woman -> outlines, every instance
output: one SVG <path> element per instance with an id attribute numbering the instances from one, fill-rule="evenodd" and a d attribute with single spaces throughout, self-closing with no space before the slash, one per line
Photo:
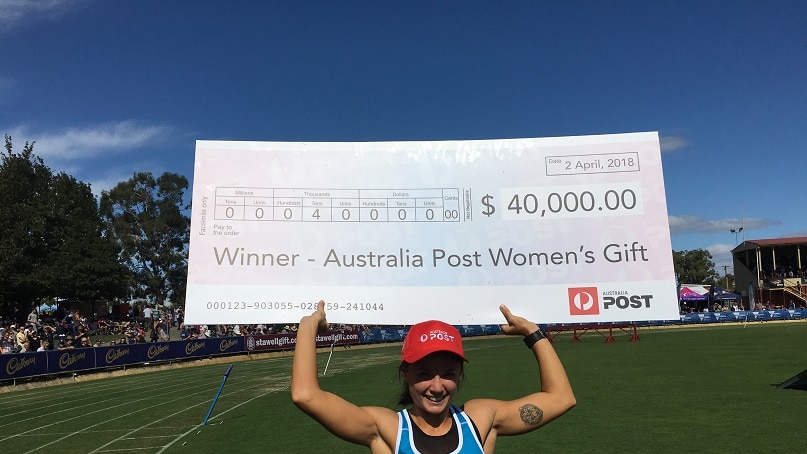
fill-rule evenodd
<path id="1" fill-rule="evenodd" d="M 411 406 L 397 413 L 387 408 L 371 406 L 359 407 L 319 387 L 315 343 L 316 334 L 328 330 L 323 301 L 319 301 L 318 310 L 300 320 L 293 361 L 291 392 L 293 402 L 303 411 L 343 440 L 369 447 L 371 453 L 493 453 L 497 437 L 530 432 L 560 416 L 575 405 L 575 398 L 563 367 L 551 344 L 544 336 L 536 324 L 511 313 L 504 304 L 500 309 L 507 323 L 501 327 L 506 335 L 521 335 L 537 359 L 540 370 L 541 390 L 516 400 L 473 399 L 458 407 L 452 404 L 466 362 L 459 333 L 453 326 L 437 321 L 418 323 L 411 328 L 404 342 L 400 372 L 406 387 L 400 403 Z"/>

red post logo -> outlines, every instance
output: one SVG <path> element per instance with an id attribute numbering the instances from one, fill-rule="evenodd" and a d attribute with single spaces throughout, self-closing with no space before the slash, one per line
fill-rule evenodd
<path id="1" fill-rule="evenodd" d="M 577 288 L 569 288 L 568 292 L 570 315 L 595 315 L 599 314 L 598 291 L 596 287 L 581 287 Z"/>

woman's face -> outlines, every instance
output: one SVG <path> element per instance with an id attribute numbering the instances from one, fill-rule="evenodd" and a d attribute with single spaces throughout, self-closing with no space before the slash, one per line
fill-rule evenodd
<path id="1" fill-rule="evenodd" d="M 430 414 L 438 414 L 447 410 L 452 399 L 457 392 L 462 371 L 462 359 L 450 352 L 435 352 L 408 366 L 404 374 L 404 378 L 407 384 L 415 407 L 419 408 Z"/>

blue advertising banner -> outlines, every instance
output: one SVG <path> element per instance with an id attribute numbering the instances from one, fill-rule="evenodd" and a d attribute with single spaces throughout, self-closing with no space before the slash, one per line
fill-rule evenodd
<path id="1" fill-rule="evenodd" d="M 726 322 L 734 322 L 738 321 L 737 316 L 734 312 L 730 312 L 714 312 L 713 314 L 715 322 L 723 323 Z"/>
<path id="2" fill-rule="evenodd" d="M 99 367 L 106 367 L 121 366 L 138 363 L 142 363 L 146 361 L 146 344 L 125 344 L 106 347 L 95 347 L 96 361 Z"/>
<path id="3" fill-rule="evenodd" d="M 47 356 L 48 370 L 49 373 L 58 373 L 85 370 L 96 368 L 94 348 L 89 347 L 87 348 L 82 348 L 63 350 L 58 350 L 45 352 Z"/>
<path id="4" fill-rule="evenodd" d="M 254 335 L 243 338 L 230 338 L 231 340 L 218 344 L 218 354 L 224 354 L 246 350 L 250 352 L 257 351 L 271 351 L 292 350 L 296 344 L 296 334 L 272 334 L 268 335 Z M 316 338 L 316 343 L 317 347 L 328 347 L 332 345 L 347 345 L 358 344 L 360 341 L 360 332 L 344 330 L 334 330 L 322 334 L 318 334 Z M 239 339 L 239 345 L 234 345 L 230 343 L 235 339 Z"/>
<path id="5" fill-rule="evenodd" d="M 316 345 L 319 347 L 325 347 L 333 345 L 340 345 L 357 344 L 359 341 L 359 337 L 358 332 L 354 331 L 339 330 L 337 331 L 330 331 L 323 334 L 318 334 L 316 337 Z"/>
<path id="6" fill-rule="evenodd" d="M 274 351 L 289 350 L 293 349 L 296 343 L 296 335 L 286 334 L 275 334 L 273 335 L 267 335 L 247 336 L 245 343 L 246 350 L 250 352 L 255 351 Z"/>
<path id="7" fill-rule="evenodd" d="M 382 343 L 383 340 L 380 328 L 372 328 L 368 330 L 364 330 L 360 331 L 359 336 L 361 343 Z"/>
<path id="8" fill-rule="evenodd" d="M 30 353 L 0 355 L 0 381 L 45 375 L 163 361 L 180 360 L 221 355 L 239 354 L 244 352 L 292 350 L 296 342 L 296 334 L 278 334 L 257 336 L 212 338 L 165 342 L 130 344 Z M 771 310 L 713 312 L 681 314 L 679 320 L 613 323 L 598 323 L 599 327 L 633 324 L 640 326 L 674 324 L 695 324 L 790 320 L 799 320 L 807 318 L 807 309 L 777 309 Z M 400 342 L 405 338 L 408 328 L 373 328 L 357 331 L 339 330 L 317 335 L 317 347 L 346 344 Z M 500 334 L 500 325 L 459 325 L 458 329 L 463 337 Z M 568 330 L 590 328 L 590 325 L 577 323 L 552 324 L 552 329 Z"/>
<path id="9" fill-rule="evenodd" d="M 47 361 L 47 356 L 45 352 L 37 352 L 35 353 L 11 354 L 6 354 L 0 355 L 0 379 L 11 379 L 48 374 Z"/>
<path id="10" fill-rule="evenodd" d="M 142 344 L 139 345 L 147 345 L 146 354 L 147 360 L 148 362 L 155 361 L 159 361 L 168 360 L 172 358 L 171 351 L 170 342 L 154 342 L 156 343 Z"/>
<path id="11" fill-rule="evenodd" d="M 383 328 L 380 329 L 382 340 L 382 342 L 395 342 L 402 341 L 408 331 L 408 328 Z"/>
<path id="12" fill-rule="evenodd" d="M 681 323 L 687 324 L 691 324 L 702 323 L 704 319 L 703 313 L 688 313 L 681 315 Z"/>
<path id="13" fill-rule="evenodd" d="M 460 333 L 461 336 L 463 337 L 480 336 L 485 334 L 481 325 L 464 325 L 456 327 Z"/>
<path id="14" fill-rule="evenodd" d="M 481 328 L 477 326 L 469 325 L 463 325 L 459 326 L 455 325 L 462 338 L 463 337 L 468 337 L 481 335 Z"/>
<path id="15" fill-rule="evenodd" d="M 170 346 L 170 357 L 173 359 L 181 359 L 228 354 L 239 353 L 245 351 L 245 338 L 240 336 L 234 337 L 212 338 L 187 340 L 176 342 L 169 342 Z"/>
<path id="16" fill-rule="evenodd" d="M 769 320 L 769 316 L 767 311 L 748 311 L 747 315 L 748 319 L 748 321 L 765 321 Z"/>
<path id="17" fill-rule="evenodd" d="M 481 325 L 483 334 L 486 335 L 493 335 L 501 333 L 501 327 L 498 325 Z"/>

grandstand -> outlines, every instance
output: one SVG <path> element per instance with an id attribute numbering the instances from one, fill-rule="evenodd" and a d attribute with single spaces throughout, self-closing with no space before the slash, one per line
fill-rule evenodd
<path id="1" fill-rule="evenodd" d="M 784 238 L 745 240 L 732 250 L 736 288 L 735 292 L 743 295 L 745 301 L 767 308 L 780 309 L 807 307 L 807 254 L 807 241 L 807 237 Z"/>

